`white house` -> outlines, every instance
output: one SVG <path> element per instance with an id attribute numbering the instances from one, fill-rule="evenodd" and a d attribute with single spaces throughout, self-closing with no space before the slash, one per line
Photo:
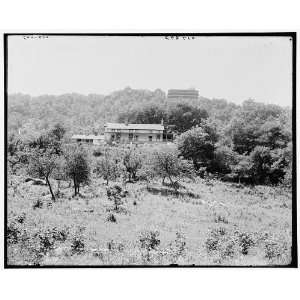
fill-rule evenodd
<path id="1" fill-rule="evenodd" d="M 136 124 L 114 123 L 107 123 L 105 126 L 104 140 L 108 143 L 114 142 L 121 143 L 145 143 L 164 142 L 164 125 L 160 124 Z"/>

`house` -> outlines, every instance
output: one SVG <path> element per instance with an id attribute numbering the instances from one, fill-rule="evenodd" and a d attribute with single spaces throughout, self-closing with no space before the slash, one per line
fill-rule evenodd
<path id="1" fill-rule="evenodd" d="M 106 142 L 109 143 L 115 142 L 120 143 L 154 143 L 166 141 L 165 136 L 165 130 L 164 125 L 160 124 L 136 124 L 114 123 L 107 123 L 105 126 L 105 130 L 104 137 Z"/>
<path id="2" fill-rule="evenodd" d="M 85 143 L 98 145 L 104 143 L 104 135 L 74 135 L 70 138 L 74 141 L 80 143 Z"/>

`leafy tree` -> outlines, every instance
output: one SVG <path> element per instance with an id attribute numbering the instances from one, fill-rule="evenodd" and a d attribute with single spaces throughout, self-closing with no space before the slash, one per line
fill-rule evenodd
<path id="1" fill-rule="evenodd" d="M 232 166 L 236 165 L 238 162 L 238 157 L 239 155 L 235 152 L 230 147 L 222 145 L 215 148 L 214 158 L 212 162 L 211 169 L 214 173 L 215 172 L 222 174 L 227 174 L 231 172 L 232 170 Z"/>
<path id="2" fill-rule="evenodd" d="M 183 177 L 193 178 L 194 174 L 192 165 L 189 161 L 185 160 L 181 157 L 179 157 L 179 152 L 175 147 L 164 146 L 159 149 L 154 151 L 152 157 L 152 161 L 153 171 L 155 175 L 160 177 L 164 181 L 165 178 L 168 178 L 171 184 L 175 191 L 177 191 L 179 185 L 178 180 Z"/>
<path id="3" fill-rule="evenodd" d="M 90 166 L 89 162 L 87 158 L 87 153 L 82 147 L 75 145 L 70 147 L 69 147 L 65 150 L 66 168 L 66 176 L 72 180 L 73 180 L 75 196 L 79 193 L 80 185 L 87 184 L 89 183 L 90 177 Z"/>
<path id="4" fill-rule="evenodd" d="M 197 171 L 201 167 L 205 167 L 209 168 L 214 158 L 215 142 L 214 138 L 202 128 L 200 127 L 196 127 L 189 130 L 180 135 L 176 140 L 180 154 L 186 159 L 189 159 L 193 161 L 194 167 Z"/>
<path id="5" fill-rule="evenodd" d="M 121 122 L 127 122 L 141 124 L 157 124 L 161 123 L 161 120 L 167 120 L 167 113 L 165 107 L 159 104 L 155 104 L 153 103 L 151 104 L 147 104 L 144 106 L 139 106 L 138 108 L 134 109 L 129 112 L 124 112 L 119 115 L 118 121 Z"/>
<path id="6" fill-rule="evenodd" d="M 139 169 L 141 169 L 142 165 L 142 158 L 141 154 L 136 148 L 132 147 L 129 147 L 131 148 L 125 150 L 123 155 L 123 159 L 122 160 L 126 170 L 128 177 L 129 182 L 133 181 L 131 180 L 136 180 L 136 175 Z"/>
<path id="7" fill-rule="evenodd" d="M 107 185 L 109 184 L 109 181 L 114 181 L 119 177 L 121 176 L 122 172 L 121 158 L 118 152 L 113 150 L 114 149 L 105 149 L 103 155 L 97 160 L 96 167 L 95 171 L 97 175 L 101 176 L 105 180 Z"/>
<path id="8" fill-rule="evenodd" d="M 40 178 L 45 180 L 48 186 L 53 200 L 55 201 L 55 196 L 53 192 L 50 180 L 56 168 L 56 162 L 58 157 L 49 150 L 44 151 L 39 149 L 33 149 L 30 154 L 29 159 L 29 161 L 28 172 L 31 176 Z"/>
<path id="9" fill-rule="evenodd" d="M 174 129 L 178 134 L 182 133 L 202 123 L 202 121 L 208 118 L 208 114 L 207 111 L 194 106 L 190 105 L 186 103 L 180 103 L 176 105 L 171 105 L 168 112 L 168 124 L 170 125 L 174 125 Z"/>
<path id="10" fill-rule="evenodd" d="M 7 148 L 7 161 L 8 161 L 11 172 L 14 174 L 19 166 L 22 165 L 26 164 L 28 161 L 28 150 L 26 146 L 20 138 L 14 134 L 10 134 L 8 135 Z"/>
<path id="11" fill-rule="evenodd" d="M 271 153 L 270 148 L 261 146 L 256 146 L 252 152 L 250 153 L 250 157 L 252 164 L 253 162 L 252 171 L 252 175 L 255 182 L 259 184 L 262 184 L 267 183 L 266 182 L 269 177 L 271 169 L 272 161 L 272 157 Z"/>
<path id="12" fill-rule="evenodd" d="M 253 164 L 249 156 L 241 155 L 239 155 L 238 158 L 238 162 L 235 164 L 231 166 L 232 172 L 232 173 L 237 175 L 238 177 L 239 183 L 240 183 L 242 178 L 251 177 L 252 173 Z"/>

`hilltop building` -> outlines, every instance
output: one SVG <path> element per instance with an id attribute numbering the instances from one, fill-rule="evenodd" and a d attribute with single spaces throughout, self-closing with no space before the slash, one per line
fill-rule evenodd
<path id="1" fill-rule="evenodd" d="M 193 99 L 197 100 L 199 96 L 199 91 L 194 89 L 171 89 L 167 91 L 169 92 L 168 93 L 167 98 L 171 100 L 174 99 Z"/>

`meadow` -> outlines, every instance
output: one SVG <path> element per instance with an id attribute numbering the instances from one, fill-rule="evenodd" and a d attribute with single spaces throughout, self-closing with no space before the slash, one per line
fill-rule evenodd
<path id="1" fill-rule="evenodd" d="M 93 175 L 90 184 L 81 188 L 79 195 L 74 196 L 72 186 L 66 181 L 61 181 L 59 193 L 54 202 L 46 185 L 26 181 L 27 176 L 10 174 L 8 179 L 7 202 L 8 221 L 7 228 L 8 265 L 100 265 L 191 265 L 202 266 L 209 265 L 252 266 L 286 265 L 291 262 L 292 226 L 292 192 L 288 189 L 263 185 L 254 186 L 225 182 L 210 178 L 197 178 L 193 180 L 185 179 L 176 193 L 168 185 L 155 180 L 147 184 L 141 181 L 119 185 L 122 189 L 118 209 L 108 197 L 106 181 Z"/>

